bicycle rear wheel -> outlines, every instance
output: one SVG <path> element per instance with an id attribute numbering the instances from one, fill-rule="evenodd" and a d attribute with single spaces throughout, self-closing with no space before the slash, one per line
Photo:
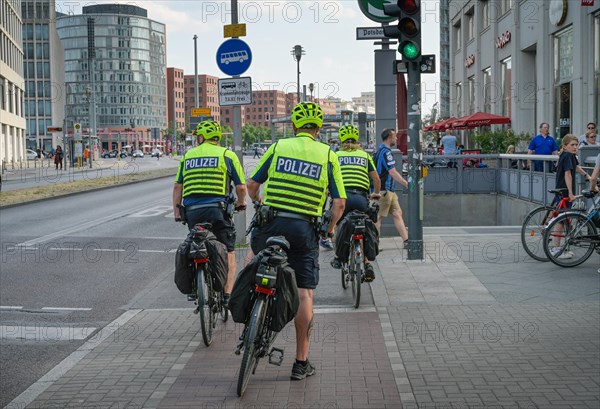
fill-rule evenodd
<path id="1" fill-rule="evenodd" d="M 588 259 L 592 254 L 595 248 L 595 244 L 592 238 L 598 235 L 597 227 L 587 217 L 584 213 L 569 212 L 560 215 L 555 218 L 549 223 L 544 236 L 547 244 L 544 248 L 546 255 L 553 263 L 562 267 L 572 267 L 580 265 Z"/>
<path id="2" fill-rule="evenodd" d="M 197 268 L 197 295 L 198 311 L 203 341 L 207 347 L 212 343 L 212 337 L 214 322 L 214 314 L 213 314 L 210 300 L 212 293 L 212 287 L 211 280 L 205 280 L 205 271 L 203 265 Z"/>
<path id="3" fill-rule="evenodd" d="M 266 310 L 264 296 L 260 296 L 255 302 L 251 315 L 250 321 L 247 327 L 244 342 L 244 353 L 238 377 L 237 390 L 238 396 L 242 396 L 248 384 L 250 373 L 254 371 L 258 361 L 259 345 L 262 333 Z"/>
<path id="4" fill-rule="evenodd" d="M 358 256 L 361 254 L 361 247 L 359 241 L 353 241 L 350 257 L 349 263 L 349 267 L 351 279 L 352 291 L 354 303 L 354 308 L 359 308 L 360 303 L 361 291 L 361 283 L 362 279 L 363 269 L 362 257 Z"/>
<path id="5" fill-rule="evenodd" d="M 548 261 L 548 259 L 544 252 L 543 238 L 546 227 L 552 215 L 554 208 L 551 206 L 541 206 L 530 212 L 526 217 L 522 225 L 521 232 L 521 241 L 524 249 L 529 256 L 538 261 Z"/>

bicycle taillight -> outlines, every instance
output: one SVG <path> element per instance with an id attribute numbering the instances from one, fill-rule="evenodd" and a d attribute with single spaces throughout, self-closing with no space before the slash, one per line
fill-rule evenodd
<path id="1" fill-rule="evenodd" d="M 361 240 L 363 239 L 363 235 L 361 234 L 356 234 L 352 236 L 352 239 L 357 240 Z"/>
<path id="2" fill-rule="evenodd" d="M 255 291 L 259 293 L 266 294 L 266 295 L 271 296 L 275 293 L 275 288 L 266 288 L 256 284 L 255 287 Z"/>
<path id="3" fill-rule="evenodd" d="M 193 263 L 198 264 L 206 263 L 210 260 L 207 258 L 196 258 L 192 260 L 195 262 Z"/>

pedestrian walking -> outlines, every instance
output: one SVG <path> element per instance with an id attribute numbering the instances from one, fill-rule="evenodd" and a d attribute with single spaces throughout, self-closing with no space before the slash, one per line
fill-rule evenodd
<path id="1" fill-rule="evenodd" d="M 58 145 L 55 151 L 54 156 L 54 163 L 57 171 L 58 170 L 60 166 L 60 170 L 64 169 L 63 168 L 62 159 L 63 161 L 63 154 L 62 147 L 59 145 Z"/>

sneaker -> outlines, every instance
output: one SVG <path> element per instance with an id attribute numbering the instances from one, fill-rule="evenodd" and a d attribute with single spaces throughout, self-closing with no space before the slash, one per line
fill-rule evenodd
<path id="1" fill-rule="evenodd" d="M 320 239 L 319 243 L 321 247 L 327 250 L 333 250 L 333 245 L 331 239 L 327 238 L 328 239 Z"/>
<path id="2" fill-rule="evenodd" d="M 370 263 L 365 265 L 365 282 L 371 282 L 375 279 L 375 275 L 373 267 Z"/>
<path id="3" fill-rule="evenodd" d="M 299 364 L 298 362 L 294 362 L 291 375 L 291 380 L 301 380 L 316 373 L 315 369 L 309 361 L 307 360 L 305 365 Z"/>
<path id="4" fill-rule="evenodd" d="M 187 300 L 190 301 L 195 301 L 197 297 L 196 298 L 196 294 L 188 294 L 187 296 Z"/>
<path id="5" fill-rule="evenodd" d="M 330 265 L 335 269 L 341 269 L 342 266 L 340 260 L 336 257 L 335 257 L 331 260 Z"/>
<path id="6" fill-rule="evenodd" d="M 573 257 L 573 253 L 569 251 L 565 251 L 556 258 L 561 259 L 569 259 Z M 556 247 L 551 250 L 551 254 L 554 256 L 559 253 L 560 250 L 561 249 Z"/>

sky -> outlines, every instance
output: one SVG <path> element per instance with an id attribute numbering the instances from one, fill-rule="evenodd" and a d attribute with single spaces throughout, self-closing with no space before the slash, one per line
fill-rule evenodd
<path id="1" fill-rule="evenodd" d="M 294 1 L 282 0 L 248 1 L 240 0 L 238 4 L 239 14 L 239 23 L 246 23 L 247 36 L 240 38 L 248 44 L 252 52 L 252 62 L 248 70 L 241 76 L 251 76 L 254 90 L 280 89 L 289 92 L 296 92 L 297 66 L 291 52 L 297 43 L 306 50 L 300 62 L 300 85 L 314 84 L 314 96 L 319 98 L 336 97 L 346 100 L 359 96 L 361 92 L 374 92 L 374 50 L 381 47 L 374 45 L 374 40 L 356 40 L 356 27 L 376 27 L 382 25 L 369 19 L 362 13 L 357 0 L 316 0 Z M 185 75 L 194 75 L 194 35 L 198 35 L 198 73 L 227 78 L 217 66 L 216 57 L 217 49 L 224 40 L 223 25 L 231 23 L 231 1 L 171 0 L 167 1 L 145 0 L 109 1 L 99 0 L 93 2 L 64 0 L 56 0 L 57 10 L 66 14 L 80 14 L 83 6 L 108 3 L 118 3 L 135 5 L 148 10 L 148 18 L 166 24 L 167 52 L 167 67 L 183 68 Z M 439 54 L 439 1 L 425 0 L 421 2 L 422 12 L 422 54 Z M 437 56 L 437 74 L 421 75 L 422 113 L 427 114 L 439 97 L 439 59 Z"/>

